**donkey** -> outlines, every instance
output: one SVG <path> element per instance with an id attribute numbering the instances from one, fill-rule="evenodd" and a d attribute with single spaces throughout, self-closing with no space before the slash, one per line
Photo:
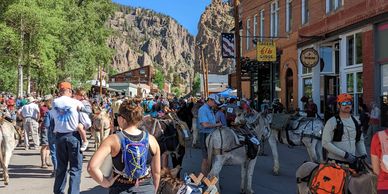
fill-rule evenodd
<path id="1" fill-rule="evenodd" d="M 17 134 L 16 130 L 13 125 L 13 124 L 5 120 L 5 116 L 4 114 L 0 112 L 0 164 L 3 170 L 4 185 L 8 185 L 9 184 L 9 180 L 8 167 L 12 154 L 12 153 L 15 148 L 17 144 L 16 138 L 17 140 Z"/>
<path id="2" fill-rule="evenodd" d="M 271 120 L 271 134 L 268 141 L 271 148 L 273 154 L 274 164 L 273 171 L 274 175 L 279 175 L 280 168 L 278 155 L 277 142 L 287 144 L 291 146 L 295 146 L 304 145 L 306 148 L 309 155 L 310 161 L 319 162 L 323 160 L 322 153 L 321 135 L 324 127 L 324 124 L 322 120 L 318 118 L 306 118 L 299 116 L 295 116 L 286 114 L 282 114 L 268 114 L 268 119 Z"/>
<path id="3" fill-rule="evenodd" d="M 95 149 L 97 150 L 100 145 L 104 139 L 108 137 L 110 132 L 110 117 L 106 110 L 102 110 L 99 114 L 94 116 L 93 121 L 93 135 L 95 139 Z"/>
<path id="4" fill-rule="evenodd" d="M 139 126 L 139 129 L 145 130 L 149 132 L 150 134 L 154 135 L 158 142 L 160 146 L 162 157 L 162 167 L 167 168 L 168 166 L 168 156 L 171 156 L 172 160 L 173 167 L 180 165 L 182 165 L 183 159 L 185 152 L 185 144 L 183 132 L 184 129 L 182 124 L 178 124 L 173 117 L 168 114 L 162 118 L 154 118 L 148 115 L 143 117 L 143 119 Z"/>
<path id="5" fill-rule="evenodd" d="M 214 176 L 218 177 L 223 165 L 227 164 L 234 165 L 241 165 L 241 183 L 240 185 L 241 193 L 255 193 L 252 189 L 252 178 L 257 157 L 258 150 L 252 149 L 248 146 L 248 149 L 246 148 L 246 144 L 240 143 L 238 137 L 232 128 L 226 127 L 221 127 L 223 128 L 218 128 L 210 134 L 206 139 L 206 145 L 208 149 L 208 161 L 212 161 L 213 157 L 212 167 L 209 176 Z M 269 136 L 269 130 L 265 130 L 267 128 L 269 129 L 269 123 L 265 121 L 263 116 L 259 113 L 255 112 L 255 122 L 250 123 L 247 127 L 253 129 L 253 134 L 258 137 L 265 136 Z M 236 124 L 244 124 L 242 123 L 238 123 L 242 120 L 236 120 Z M 249 150 L 253 150 L 254 153 L 249 153 Z M 247 141 L 251 141 L 249 139 L 245 138 Z"/>

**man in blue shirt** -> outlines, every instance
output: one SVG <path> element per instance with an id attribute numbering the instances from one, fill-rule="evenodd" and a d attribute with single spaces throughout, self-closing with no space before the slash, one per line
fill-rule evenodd
<path id="1" fill-rule="evenodd" d="M 223 125 L 220 123 L 216 123 L 216 119 L 213 111 L 212 108 L 217 107 L 217 103 L 219 105 L 218 96 L 214 94 L 210 94 L 208 98 L 206 104 L 202 105 L 198 112 L 198 122 L 200 137 L 200 143 L 202 150 L 202 157 L 201 170 L 204 175 L 207 176 L 208 172 L 209 161 L 208 162 L 207 158 L 206 137 L 217 127 L 219 127 Z"/>

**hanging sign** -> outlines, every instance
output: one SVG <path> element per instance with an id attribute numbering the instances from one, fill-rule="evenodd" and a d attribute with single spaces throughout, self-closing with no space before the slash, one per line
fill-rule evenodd
<path id="1" fill-rule="evenodd" d="M 319 60 L 319 55 L 317 51 L 313 48 L 307 48 L 303 50 L 302 51 L 300 55 L 300 60 L 303 66 L 308 68 L 312 68 L 316 66 L 318 64 Z"/>
<path id="2" fill-rule="evenodd" d="M 258 42 L 257 45 L 256 49 L 257 55 L 257 60 L 260 62 L 272 62 L 276 61 L 276 45 L 275 43 L 271 41 L 266 41 L 268 42 Z"/>

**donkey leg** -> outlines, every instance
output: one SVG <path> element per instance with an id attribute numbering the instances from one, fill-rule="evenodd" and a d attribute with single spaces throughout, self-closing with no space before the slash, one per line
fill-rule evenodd
<path id="1" fill-rule="evenodd" d="M 225 162 L 228 158 L 224 155 L 217 155 L 215 156 L 214 157 L 214 162 L 212 163 L 212 167 L 210 173 L 209 171 L 208 177 L 213 177 L 213 176 L 217 177 L 219 181 L 217 183 L 217 187 L 218 191 L 221 191 L 219 185 L 220 180 L 219 178 L 219 174 L 222 169 L 223 166 Z"/>
<path id="2" fill-rule="evenodd" d="M 273 173 L 275 176 L 279 175 L 280 166 L 279 162 L 278 153 L 277 144 L 277 140 L 275 134 L 277 134 L 276 131 L 272 131 L 272 132 L 268 140 L 269 144 L 270 145 L 273 157 L 274 163 L 273 169 Z"/>
<path id="3" fill-rule="evenodd" d="M 316 146 L 316 151 L 318 159 L 318 162 L 324 162 L 324 160 L 322 150 L 322 141 L 320 140 L 316 140 L 317 142 L 315 148 Z"/>
<path id="4" fill-rule="evenodd" d="M 317 161 L 315 148 L 316 142 L 315 140 L 311 141 L 311 140 L 312 139 L 304 137 L 302 141 L 306 148 L 310 159 L 310 161 L 315 162 Z"/>
<path id="5" fill-rule="evenodd" d="M 245 194 L 247 192 L 246 190 L 246 186 L 247 178 L 246 180 L 247 174 L 247 170 L 248 162 L 246 161 L 242 163 L 241 166 L 241 177 L 240 192 L 241 194 Z"/>
<path id="6" fill-rule="evenodd" d="M 247 181 L 246 186 L 247 184 L 246 191 L 249 194 L 253 194 L 254 192 L 252 188 L 252 179 L 253 175 L 256 162 L 257 158 L 257 156 L 255 159 L 251 160 L 248 161 L 247 172 L 246 171 L 247 177 L 246 175 L 247 180 L 245 181 Z"/>

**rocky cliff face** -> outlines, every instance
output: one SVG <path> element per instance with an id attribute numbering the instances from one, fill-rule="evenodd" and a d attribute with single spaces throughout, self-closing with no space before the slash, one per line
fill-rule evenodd
<path id="1" fill-rule="evenodd" d="M 209 67 L 210 73 L 221 74 L 231 73 L 234 67 L 234 63 L 232 59 L 223 59 L 221 53 L 221 32 L 229 32 L 234 27 L 233 8 L 228 2 L 224 2 L 221 0 L 212 0 L 212 3 L 207 7 L 205 11 L 202 15 L 200 21 L 198 25 L 198 33 L 196 37 L 196 41 L 199 45 L 203 45 L 204 51 L 204 58 Z M 200 59 L 201 53 L 199 48 L 197 47 L 195 51 L 196 53 L 196 65 L 195 67 L 196 71 L 200 71 Z"/>
<path id="2" fill-rule="evenodd" d="M 111 17 L 107 25 L 114 30 L 114 35 L 108 39 L 108 43 L 111 48 L 115 50 L 115 54 L 112 61 L 113 68 L 120 72 L 148 65 L 153 66 L 162 70 L 167 80 L 172 82 L 174 76 L 179 76 L 183 87 L 188 86 L 189 80 L 193 79 L 194 72 L 195 52 L 194 48 L 195 44 L 195 38 L 189 34 L 187 30 L 170 17 L 160 14 L 150 10 L 122 6 L 118 6 L 118 10 Z"/>

